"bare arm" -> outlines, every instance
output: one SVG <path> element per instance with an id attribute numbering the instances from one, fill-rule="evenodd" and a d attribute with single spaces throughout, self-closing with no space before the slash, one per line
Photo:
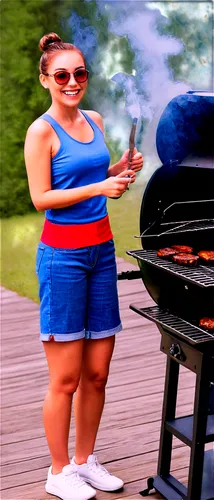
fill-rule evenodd
<path id="1" fill-rule="evenodd" d="M 104 181 L 77 188 L 52 190 L 51 185 L 51 138 L 50 127 L 42 120 L 36 120 L 29 128 L 27 133 L 24 152 L 30 192 L 33 204 L 38 211 L 41 211 L 52 208 L 54 209 L 67 207 L 77 203 L 99 195 L 112 196 L 117 196 L 116 192 L 122 194 L 125 190 L 127 186 L 127 179 L 121 178 L 116 178 L 114 184 L 109 182 L 109 178 Z"/>
<path id="2" fill-rule="evenodd" d="M 103 120 L 100 114 L 94 111 L 87 111 L 87 114 L 91 117 L 102 132 L 104 135 L 104 125 Z M 121 173 L 121 168 L 120 170 L 119 164 L 116 164 L 111 166 L 108 168 L 107 177 L 114 176 Z"/>
<path id="3" fill-rule="evenodd" d="M 129 168 L 128 158 L 129 154 L 129 150 L 126 150 L 119 161 L 115 164 L 111 165 L 108 169 L 108 177 L 115 176 L 117 176 Z M 138 152 L 136 148 L 135 147 L 131 165 L 132 174 L 131 177 L 131 182 L 134 182 L 136 178 L 136 172 L 142 170 L 143 160 L 142 154 Z M 101 115 L 96 112 L 92 111 L 88 111 L 89 116 L 92 118 L 99 127 L 104 134 L 104 126 L 103 121 Z"/>

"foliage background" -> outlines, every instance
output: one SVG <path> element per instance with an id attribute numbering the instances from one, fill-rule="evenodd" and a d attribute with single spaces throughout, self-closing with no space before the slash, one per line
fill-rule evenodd
<path id="1" fill-rule="evenodd" d="M 74 41 L 74 23 L 81 23 L 89 30 L 84 32 L 94 37 L 86 55 L 92 75 L 89 90 L 83 103 L 83 108 L 95 108 L 98 112 L 103 99 L 109 104 L 109 109 L 113 109 L 120 98 L 123 106 L 123 96 L 119 88 L 112 93 L 108 77 L 102 70 L 103 66 L 100 54 L 105 54 L 109 72 L 116 72 L 117 68 L 127 73 L 132 72 L 134 55 L 127 37 L 117 37 L 109 28 L 108 9 L 99 8 L 100 0 L 1 0 L 2 47 L 2 67 L 1 76 L 2 100 L 1 181 L 0 212 L 3 218 L 18 214 L 25 214 L 33 209 L 29 194 L 23 155 L 23 147 L 26 131 L 29 125 L 48 108 L 50 103 L 48 95 L 38 82 L 38 64 L 41 53 L 38 48 L 38 41 L 44 33 L 55 31 L 65 40 Z M 210 85 L 210 73 L 212 36 L 212 2 L 171 2 L 160 3 L 154 2 L 146 2 L 151 8 L 160 9 L 162 15 L 157 18 L 157 28 L 159 34 L 177 38 L 183 43 L 183 48 L 178 55 L 169 55 L 166 62 L 172 73 L 172 79 L 182 81 L 195 88 L 200 87 L 203 80 L 205 87 Z M 106 139 L 111 152 L 112 162 L 116 161 L 122 151 L 122 143 L 111 134 L 111 128 L 107 128 Z M 82 37 L 83 51 L 87 49 L 87 40 Z M 119 2 L 110 1 L 111 7 L 118 8 Z M 96 60 L 96 75 L 93 76 L 93 64 Z M 109 3 L 103 0 L 102 5 Z M 137 2 L 132 0 L 132 6 Z M 138 4 L 146 5 L 143 1 Z M 73 24 L 70 20 L 73 15 Z"/>
<path id="2" fill-rule="evenodd" d="M 89 88 L 83 104 L 84 109 L 94 109 L 103 114 L 106 132 L 106 138 L 111 154 L 112 164 L 118 159 L 124 148 L 128 146 L 130 122 L 126 115 L 124 92 L 111 81 L 111 76 L 118 72 L 133 74 L 133 69 L 140 70 L 143 79 L 148 76 L 149 57 L 154 48 L 154 55 L 159 63 L 158 51 L 160 46 L 177 39 L 182 46 L 177 54 L 166 51 L 164 63 L 169 84 L 174 88 L 179 81 L 179 89 L 186 85 L 194 89 L 210 90 L 212 85 L 212 19 L 213 5 L 212 1 L 174 1 L 156 2 L 141 0 L 2 0 L 0 4 L 1 14 L 1 88 L 2 92 L 1 109 L 1 184 L 0 203 L 2 234 L 2 285 L 38 302 L 38 286 L 35 271 L 35 253 L 43 225 L 44 215 L 35 211 L 30 199 L 24 162 L 23 151 L 24 140 L 28 126 L 39 116 L 48 109 L 50 102 L 48 94 L 39 84 L 38 75 L 38 66 L 41 53 L 38 48 L 38 43 L 43 34 L 52 31 L 57 32 L 64 40 L 76 43 L 84 52 L 90 72 Z M 108 206 L 116 247 L 116 255 L 127 258 L 126 249 L 139 248 L 140 242 L 132 237 L 139 233 L 139 213 L 144 187 L 149 177 L 160 163 L 155 150 L 154 141 L 159 110 L 153 105 L 153 114 L 157 121 L 143 119 L 137 144 L 139 149 L 144 153 L 145 165 L 136 182 L 127 193 L 117 201 L 109 200 Z M 136 12 L 143 22 L 142 39 L 147 26 L 143 15 L 150 13 L 153 20 L 152 28 L 155 34 L 153 44 L 146 40 L 149 53 L 141 52 L 138 66 L 133 48 L 131 37 L 118 35 L 111 25 L 111 18 L 118 20 L 122 11 L 129 13 L 129 23 L 135 35 L 135 23 L 132 18 Z M 151 97 L 159 97 L 163 107 L 171 98 L 166 84 L 165 90 L 159 88 L 159 72 L 154 71 L 154 76 L 157 95 L 145 95 L 148 104 L 152 110 Z M 153 135 L 153 145 L 150 141 L 149 132 Z"/>

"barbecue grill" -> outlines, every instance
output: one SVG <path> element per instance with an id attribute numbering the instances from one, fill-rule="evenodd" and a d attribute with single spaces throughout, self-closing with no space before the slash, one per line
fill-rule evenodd
<path id="1" fill-rule="evenodd" d="M 214 441 L 214 331 L 200 327 L 199 322 L 202 317 L 214 318 L 214 266 L 200 262 L 196 268 L 177 264 L 169 260 L 163 260 L 157 256 L 157 249 L 174 245 L 191 245 L 196 253 L 200 250 L 214 250 L 214 109 L 214 94 L 198 91 L 175 97 L 167 106 L 162 115 L 158 125 L 156 139 L 157 149 L 162 165 L 153 175 L 146 188 L 142 202 L 140 216 L 140 236 L 143 249 L 126 252 L 137 260 L 140 271 L 119 274 L 117 279 L 135 279 L 141 277 L 148 292 L 156 304 L 152 307 L 142 308 L 130 304 L 132 310 L 156 323 L 161 334 L 161 351 L 167 355 L 167 362 L 158 466 L 157 476 L 148 479 L 148 488 L 140 493 L 146 497 L 153 488 L 169 500 L 214 500 L 214 450 L 205 451 L 205 444 Z M 180 364 L 191 370 L 196 374 L 194 413 L 181 418 L 175 418 L 178 381 Z M 187 488 L 170 474 L 170 469 L 173 434 L 191 448 L 188 484 Z"/>

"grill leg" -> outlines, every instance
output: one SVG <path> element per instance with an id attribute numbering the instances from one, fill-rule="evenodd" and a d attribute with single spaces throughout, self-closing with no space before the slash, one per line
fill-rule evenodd
<path id="1" fill-rule="evenodd" d="M 179 364 L 175 361 L 169 356 L 167 356 L 166 376 L 165 381 L 164 399 L 163 404 L 162 423 L 159 452 L 158 467 L 158 474 L 162 477 L 166 476 L 170 473 L 170 468 L 172 448 L 172 434 L 165 429 L 165 420 L 173 420 L 175 417 L 176 408 L 177 392 L 178 384 L 179 368 Z"/>
<path id="2" fill-rule="evenodd" d="M 203 473 L 204 449 L 206 437 L 206 431 L 209 402 L 209 394 L 210 390 L 209 377 L 210 370 L 209 369 L 209 360 L 203 355 L 200 370 L 197 374 L 196 380 L 194 410 L 193 433 L 193 438 L 192 440 L 188 484 L 188 493 L 187 500 L 201 500 L 201 494 Z"/>

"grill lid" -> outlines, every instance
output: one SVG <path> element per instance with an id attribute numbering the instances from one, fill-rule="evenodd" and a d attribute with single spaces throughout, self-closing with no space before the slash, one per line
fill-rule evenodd
<path id="1" fill-rule="evenodd" d="M 157 130 L 156 139 L 157 150 L 160 158 L 163 164 L 167 164 L 174 159 L 180 162 L 185 158 L 190 156 L 193 157 L 209 156 L 213 157 L 213 141 L 214 119 L 214 95 L 207 93 L 194 92 L 190 91 L 183 95 L 177 96 L 171 100 L 165 109 L 160 119 Z M 200 160 L 197 165 L 200 169 Z M 193 161 L 195 167 L 198 163 Z"/>
<path id="2" fill-rule="evenodd" d="M 189 322 L 177 316 L 166 311 L 161 309 L 157 306 L 145 308 L 139 308 L 133 305 L 130 305 L 130 308 L 134 311 L 143 316 L 154 322 L 158 325 L 166 329 L 172 333 L 184 339 L 188 340 L 189 343 L 194 345 L 206 342 L 210 342 L 214 343 L 214 332 L 208 332 L 201 328 L 196 326 Z"/>
<path id="3" fill-rule="evenodd" d="M 168 104 L 161 117 L 158 125 L 156 139 L 158 153 L 163 165 L 155 171 L 147 185 L 142 202 L 140 218 L 140 230 L 141 234 L 156 222 L 156 234 L 159 234 L 159 224 L 167 222 L 202 220 L 214 218 L 214 202 L 213 198 L 214 170 L 213 132 L 214 128 L 214 94 L 209 94 L 205 92 L 192 92 L 184 95 L 177 96 Z M 142 236 L 142 245 L 146 248 L 155 248 L 154 241 L 145 241 Z M 210 248 L 211 237 L 207 236 L 206 247 Z M 190 237 L 186 243 L 195 246 Z M 185 241 L 177 241 L 175 243 L 185 244 Z M 194 241 L 202 236 L 198 234 Z"/>

